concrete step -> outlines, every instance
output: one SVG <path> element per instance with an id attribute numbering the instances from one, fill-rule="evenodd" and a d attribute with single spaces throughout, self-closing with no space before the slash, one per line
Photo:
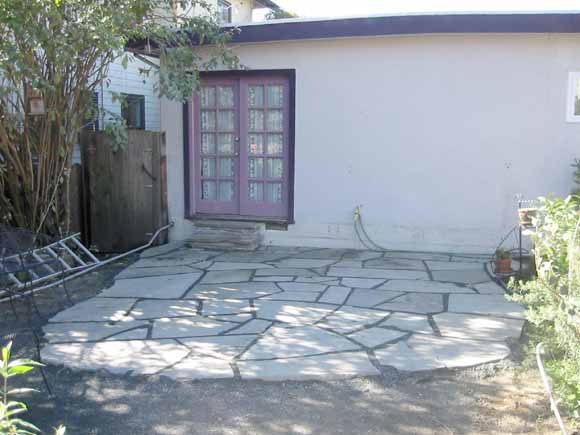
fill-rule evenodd
<path id="1" fill-rule="evenodd" d="M 227 221 L 221 220 L 198 220 L 194 221 L 194 228 L 192 238 L 189 243 L 193 247 L 197 248 L 252 251 L 258 248 L 262 243 L 265 230 L 265 224 L 253 222 Z"/>

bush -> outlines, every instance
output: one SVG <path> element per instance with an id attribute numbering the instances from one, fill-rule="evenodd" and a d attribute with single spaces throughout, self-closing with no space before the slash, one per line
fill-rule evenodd
<path id="1" fill-rule="evenodd" d="M 580 419 L 580 227 L 580 197 L 569 197 L 565 199 L 540 198 L 541 206 L 534 223 L 537 229 L 536 233 L 533 237 L 537 276 L 532 281 L 515 283 L 513 298 L 526 305 L 526 318 L 541 330 L 542 338 L 551 354 L 546 368 L 553 380 L 555 392 L 574 419 Z"/>

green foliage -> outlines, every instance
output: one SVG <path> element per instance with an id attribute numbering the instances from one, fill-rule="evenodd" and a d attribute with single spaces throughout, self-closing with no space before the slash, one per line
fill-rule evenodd
<path id="1" fill-rule="evenodd" d="M 580 205 L 576 197 L 569 197 L 565 199 L 540 198 L 541 206 L 535 220 L 537 231 L 533 237 L 535 245 L 534 252 L 537 271 L 537 276 L 533 281 L 513 283 L 514 291 L 513 298 L 527 305 L 526 318 L 542 332 L 541 340 L 546 342 L 551 354 L 547 368 L 554 381 L 555 390 L 562 401 L 575 418 L 580 419 L 580 229 Z"/>
<path id="2" fill-rule="evenodd" d="M 11 352 L 12 342 L 5 347 L 1 348 L 0 375 L 0 381 L 2 382 L 1 393 L 2 397 L 0 401 L 0 435 L 33 435 L 41 430 L 31 423 L 21 418 L 21 415 L 27 411 L 28 409 L 25 403 L 11 399 L 12 396 L 35 391 L 35 390 L 25 388 L 15 389 L 9 389 L 8 380 L 12 377 L 25 374 L 31 371 L 36 367 L 41 366 L 41 364 L 32 360 L 26 359 L 20 359 L 11 361 Z M 55 435 L 64 435 L 66 429 L 61 426 L 55 430 Z"/>
<path id="3" fill-rule="evenodd" d="M 580 159 L 574 159 L 574 163 L 571 166 L 574 168 L 573 179 L 575 187 L 573 188 L 572 193 L 574 195 L 580 195 Z"/>
<path id="4" fill-rule="evenodd" d="M 495 258 L 499 260 L 510 259 L 512 258 L 511 253 L 508 249 L 502 248 L 498 248 L 495 253 Z"/>
<path id="5" fill-rule="evenodd" d="M 110 64 L 119 58 L 125 68 L 132 59 L 124 49 L 133 42 L 142 41 L 137 45 L 153 47 L 162 61 L 147 59 L 151 68 L 142 70 L 143 74 L 158 76 L 158 96 L 185 101 L 200 85 L 200 72 L 218 67 L 238 67 L 238 61 L 226 45 L 232 34 L 222 31 L 212 5 L 204 0 L 116 0 L 98 1 L 76 0 L 0 0 L 0 222 L 51 233 L 67 232 L 69 209 L 69 180 L 73 148 L 80 130 L 87 120 L 94 119 L 93 93 L 106 85 Z M 40 101 L 45 109 L 33 114 L 31 108 Z M 117 127 L 112 141 L 124 139 Z M 199 42 L 205 43 L 202 51 L 195 48 Z"/>
<path id="6" fill-rule="evenodd" d="M 274 9 L 269 12 L 265 17 L 266 20 L 283 19 L 298 18 L 299 16 L 295 13 L 279 8 L 278 9 Z"/>

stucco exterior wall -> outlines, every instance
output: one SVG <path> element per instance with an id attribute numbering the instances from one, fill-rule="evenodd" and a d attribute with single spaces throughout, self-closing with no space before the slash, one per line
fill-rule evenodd
<path id="1" fill-rule="evenodd" d="M 268 231 L 267 243 L 335 247 L 360 247 L 353 230 L 353 208 L 361 204 L 368 232 L 379 243 L 390 248 L 474 252 L 484 252 L 492 250 L 504 234 L 516 223 L 516 193 L 530 199 L 542 195 L 567 195 L 572 185 L 570 162 L 580 155 L 580 125 L 566 123 L 566 96 L 568 72 L 580 69 L 580 35 L 480 35 L 476 34 L 361 38 L 244 45 L 236 48 L 243 64 L 255 69 L 296 69 L 295 222 L 287 231 Z M 179 222 L 171 237 L 187 238 L 190 224 L 184 220 L 183 165 L 181 105 L 163 102 L 161 124 L 168 134 L 170 215 Z"/>

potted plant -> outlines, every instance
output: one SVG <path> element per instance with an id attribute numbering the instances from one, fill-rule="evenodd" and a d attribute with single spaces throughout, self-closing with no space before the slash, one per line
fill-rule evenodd
<path id="1" fill-rule="evenodd" d="M 497 248 L 495 255 L 495 272 L 499 274 L 508 274 L 512 272 L 512 256 L 510 251 L 506 249 L 502 248 Z"/>

